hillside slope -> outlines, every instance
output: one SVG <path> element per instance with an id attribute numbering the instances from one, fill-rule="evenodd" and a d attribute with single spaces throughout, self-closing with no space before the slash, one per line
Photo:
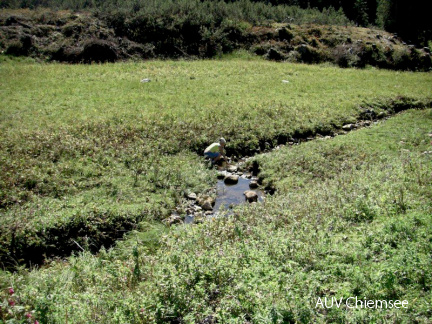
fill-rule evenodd
<path id="1" fill-rule="evenodd" d="M 408 45 L 395 35 L 379 30 L 349 26 L 331 26 L 311 24 L 297 25 L 282 24 L 252 27 L 249 23 L 228 22 L 216 27 L 210 27 L 178 20 L 172 21 L 170 25 L 165 21 L 152 20 L 136 17 L 121 21 L 115 16 L 97 16 L 88 12 L 76 13 L 66 11 L 32 10 L 2 10 L 0 14 L 0 51 L 6 54 L 20 56 L 28 56 L 45 60 L 75 63 L 108 62 L 133 59 L 172 58 L 195 59 L 213 57 L 239 49 L 244 49 L 272 60 L 311 63 L 331 62 L 343 67 L 364 67 L 368 65 L 389 69 L 429 71 L 432 64 L 429 48 L 416 48 L 412 45 Z"/>

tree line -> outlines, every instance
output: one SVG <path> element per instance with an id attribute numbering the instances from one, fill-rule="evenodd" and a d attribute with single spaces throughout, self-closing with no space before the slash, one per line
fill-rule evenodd
<path id="1" fill-rule="evenodd" d="M 267 0 L 273 4 L 280 4 L 297 5 L 303 8 L 307 8 L 311 7 L 320 9 L 332 7 L 336 9 L 342 8 L 345 15 L 352 21 L 358 25 L 366 27 L 371 25 L 380 27 L 390 32 L 397 33 L 402 37 L 414 43 L 425 45 L 432 39 L 432 22 L 430 18 L 429 1 L 417 0 L 315 0 Z"/>
<path id="2" fill-rule="evenodd" d="M 432 38 L 432 24 L 429 18 L 428 2 L 421 0 L 294 0 L 176 0 L 127 0 L 123 1 L 117 0 L 0 0 L 0 8 L 31 8 L 44 7 L 56 9 L 65 9 L 78 10 L 89 9 L 105 11 L 126 10 L 136 13 L 144 11 L 148 12 L 159 6 L 163 7 L 178 6 L 178 3 L 189 3 L 192 7 L 201 2 L 204 11 L 207 3 L 223 2 L 227 4 L 235 4 L 241 10 L 249 11 L 253 8 L 254 16 L 252 20 L 246 13 L 245 17 L 239 17 L 254 23 L 271 20 L 278 22 L 282 22 L 291 17 L 283 17 L 285 7 L 295 7 L 307 10 L 316 9 L 320 11 L 331 9 L 335 12 L 340 12 L 353 23 L 359 26 L 376 26 L 397 34 L 409 41 L 425 47 Z M 339 25 L 341 21 L 340 15 L 333 15 Z"/>

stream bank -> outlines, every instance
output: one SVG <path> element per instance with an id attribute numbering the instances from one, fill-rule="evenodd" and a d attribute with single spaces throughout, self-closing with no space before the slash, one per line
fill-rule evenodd
<path id="1" fill-rule="evenodd" d="M 334 137 L 347 134 L 352 131 L 368 127 L 372 127 L 379 122 L 390 118 L 409 109 L 420 109 L 432 106 L 432 101 L 422 106 L 407 102 L 402 98 L 398 98 L 384 111 L 376 113 L 373 108 L 363 108 L 357 122 L 343 124 L 342 127 L 329 131 L 324 134 L 308 130 L 304 132 L 297 132 L 294 136 L 277 138 L 277 146 L 271 145 L 276 141 L 270 140 L 260 142 L 260 149 L 254 152 L 232 151 L 227 147 L 228 154 L 232 156 L 228 161 L 217 167 L 217 182 L 214 187 L 201 194 L 191 193 L 186 194 L 181 203 L 169 217 L 162 220 L 166 225 L 202 223 L 207 218 L 215 217 L 222 213 L 229 214 L 234 207 L 248 202 L 253 203 L 264 201 L 267 195 L 273 195 L 277 189 L 271 186 L 262 187 L 263 178 L 259 176 L 261 169 L 254 157 L 259 154 L 268 154 L 285 146 L 294 146 L 311 140 L 330 140 Z"/>

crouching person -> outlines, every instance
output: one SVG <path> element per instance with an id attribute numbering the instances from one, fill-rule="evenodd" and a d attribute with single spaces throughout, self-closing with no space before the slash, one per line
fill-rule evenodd
<path id="1" fill-rule="evenodd" d="M 217 162 L 222 158 L 226 158 L 224 151 L 224 146 L 225 148 L 226 141 L 224 138 L 220 138 L 218 143 L 213 143 L 206 148 L 204 152 L 204 156 L 210 158 L 212 165 L 213 165 Z"/>

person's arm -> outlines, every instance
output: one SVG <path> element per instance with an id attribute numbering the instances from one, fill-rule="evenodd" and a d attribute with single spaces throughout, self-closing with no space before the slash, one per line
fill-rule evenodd
<path id="1" fill-rule="evenodd" d="M 219 146 L 219 150 L 221 155 L 225 160 L 226 158 L 224 151 L 224 148 L 221 146 Z"/>

